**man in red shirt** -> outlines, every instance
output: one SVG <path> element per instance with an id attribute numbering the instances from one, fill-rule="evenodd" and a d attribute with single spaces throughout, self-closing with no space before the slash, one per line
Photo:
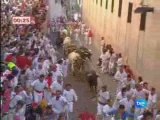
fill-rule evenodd
<path id="1" fill-rule="evenodd" d="M 5 62 L 15 62 L 16 60 L 16 54 L 14 53 L 10 53 L 12 54 L 7 55 L 5 59 Z"/>
<path id="2" fill-rule="evenodd" d="M 16 57 L 16 63 L 19 68 L 23 70 L 25 69 L 28 64 L 29 68 L 32 64 L 32 60 L 28 59 L 28 55 L 26 53 L 25 55 L 21 55 Z"/>

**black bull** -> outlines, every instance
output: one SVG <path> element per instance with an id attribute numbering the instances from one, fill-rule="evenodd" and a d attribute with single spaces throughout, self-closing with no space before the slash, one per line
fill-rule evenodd
<path id="1" fill-rule="evenodd" d="M 97 90 L 97 86 L 98 82 L 97 84 L 98 78 L 100 76 L 97 75 L 95 71 L 89 71 L 91 72 L 87 72 L 86 76 L 88 76 L 86 78 L 90 88 L 90 90 L 95 90 L 96 93 Z"/>

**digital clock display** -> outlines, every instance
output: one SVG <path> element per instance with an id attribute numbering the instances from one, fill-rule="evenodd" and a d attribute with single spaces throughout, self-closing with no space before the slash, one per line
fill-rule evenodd
<path id="1" fill-rule="evenodd" d="M 13 17 L 12 19 L 12 23 L 15 24 L 31 24 L 31 17 Z"/>

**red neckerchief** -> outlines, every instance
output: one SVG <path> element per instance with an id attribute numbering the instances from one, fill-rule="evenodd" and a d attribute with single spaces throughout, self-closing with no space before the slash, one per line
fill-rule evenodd
<path id="1" fill-rule="evenodd" d="M 52 83 L 52 77 L 47 76 L 49 77 L 46 78 L 47 84 L 48 82 L 48 87 L 50 87 Z"/>

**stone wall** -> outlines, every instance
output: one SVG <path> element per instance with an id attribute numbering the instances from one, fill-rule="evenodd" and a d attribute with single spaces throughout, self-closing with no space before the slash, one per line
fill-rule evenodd
<path id="1" fill-rule="evenodd" d="M 142 75 L 145 81 L 148 81 L 149 83 L 159 89 L 160 79 L 160 25 L 160 12 L 156 11 L 153 13 L 147 13 L 146 22 L 146 27 L 145 31 L 140 31 L 139 29 L 141 16 L 140 14 L 136 14 L 135 15 L 134 10 L 139 6 L 140 0 L 134 0 L 133 6 L 132 15 L 132 21 L 131 23 L 127 23 L 128 10 L 129 3 L 127 0 L 123 0 L 121 17 L 118 17 L 119 0 L 114 0 L 114 5 L 113 14 L 111 11 L 111 5 L 112 0 L 108 0 L 108 5 L 107 10 L 106 7 L 106 2 L 107 0 L 102 0 L 102 7 L 100 4 L 101 0 L 83 0 L 83 10 L 82 14 L 83 19 L 87 24 L 94 31 L 96 47 L 99 47 L 100 41 L 100 37 L 103 36 L 105 37 L 106 43 L 112 44 L 116 52 L 120 52 L 122 53 L 124 58 L 124 62 L 130 65 L 133 70 L 134 70 L 136 75 Z M 160 8 L 160 0 L 152 0 L 149 5 L 152 6 L 156 8 Z M 133 0 L 129 0 L 132 2 Z M 98 1 L 97 5 L 96 1 Z"/>

